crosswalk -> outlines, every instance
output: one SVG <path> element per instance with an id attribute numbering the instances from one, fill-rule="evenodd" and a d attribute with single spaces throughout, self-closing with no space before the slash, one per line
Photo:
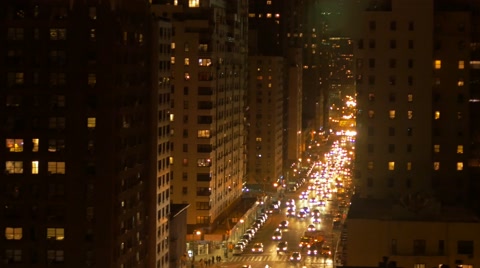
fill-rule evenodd
<path id="1" fill-rule="evenodd" d="M 285 262 L 289 261 L 289 255 L 242 255 L 238 256 L 232 256 L 228 258 L 228 262 L 244 262 L 248 261 L 253 262 Z M 323 263 L 324 259 L 321 257 L 308 257 L 304 260 L 310 263 Z"/>

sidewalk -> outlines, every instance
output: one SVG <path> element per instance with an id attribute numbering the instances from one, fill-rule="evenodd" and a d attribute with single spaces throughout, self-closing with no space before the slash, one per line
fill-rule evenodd
<path id="1" fill-rule="evenodd" d="M 214 247 L 213 249 L 210 249 L 209 254 L 196 255 L 195 258 L 195 264 L 193 267 L 191 264 L 191 260 L 189 263 L 188 268 L 199 268 L 216 267 L 220 267 L 221 264 L 227 261 L 225 257 L 225 248 L 224 248 L 220 246 L 219 248 Z M 230 256 L 231 258 L 231 253 Z"/>

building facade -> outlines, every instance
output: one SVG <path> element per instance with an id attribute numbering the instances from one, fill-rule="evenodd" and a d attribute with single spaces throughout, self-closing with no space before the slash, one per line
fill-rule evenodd
<path id="1" fill-rule="evenodd" d="M 241 196 L 246 162 L 245 158 L 244 105 L 246 90 L 246 62 L 247 51 L 246 44 L 246 1 L 199 1 L 194 3 L 187 1 L 154 1 L 154 9 L 171 20 L 174 30 L 173 39 L 171 44 L 172 52 L 171 61 L 173 82 L 171 87 L 172 97 L 170 114 L 171 126 L 171 139 L 173 146 L 171 161 L 174 178 L 171 197 L 174 203 L 187 203 L 192 205 L 187 209 L 187 221 L 191 231 L 195 229 L 204 229 L 206 233 L 218 224 L 234 203 L 238 202 Z"/>
<path id="2" fill-rule="evenodd" d="M 283 165 L 283 105 L 284 87 L 283 77 L 285 76 L 284 61 L 283 57 L 257 56 L 249 56 L 249 90 L 247 119 L 248 133 L 247 146 L 248 152 L 247 157 L 248 161 L 247 172 L 248 176 L 247 183 L 247 188 L 256 188 L 262 191 L 272 191 L 274 183 L 278 182 L 282 175 Z"/>
<path id="3" fill-rule="evenodd" d="M 357 190 L 361 197 L 398 197 L 412 191 L 420 191 L 446 203 L 461 203 L 466 201 L 469 184 L 469 172 L 467 168 L 471 125 L 469 119 L 470 70 L 479 67 L 470 59 L 472 28 L 472 9 L 454 8 L 453 2 L 447 9 L 442 9 L 438 2 L 430 1 L 398 1 L 394 0 L 368 7 L 361 21 L 356 42 L 356 76 L 358 113 L 357 122 L 356 170 Z"/>
<path id="4" fill-rule="evenodd" d="M 152 21 L 148 1 L 26 1 L 4 1 L 0 2 L 1 38 L 0 76 L 2 81 L 0 95 L 0 118 L 4 123 L 0 138 L 6 144 L 0 155 L 4 172 L 0 174 L 1 203 L 0 230 L 5 233 L 1 236 L 0 249 L 1 266 L 32 267 L 168 267 L 167 225 L 169 210 L 169 179 L 168 165 L 157 165 L 157 161 L 165 163 L 169 149 L 157 153 L 157 149 L 168 145 L 168 136 L 158 133 L 166 130 L 169 117 L 157 115 L 164 114 L 169 103 L 168 96 L 169 88 L 158 87 L 158 61 L 152 63 L 158 44 L 153 45 L 158 27 Z"/>

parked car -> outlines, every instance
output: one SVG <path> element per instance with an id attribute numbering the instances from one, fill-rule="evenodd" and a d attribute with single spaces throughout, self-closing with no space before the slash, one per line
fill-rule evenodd
<path id="1" fill-rule="evenodd" d="M 252 250 L 251 248 L 252 253 L 263 253 L 264 249 L 263 243 L 255 243 L 252 248 Z"/>
<path id="2" fill-rule="evenodd" d="M 244 247 L 241 247 L 243 246 L 237 244 L 233 249 L 233 255 L 241 255 L 243 253 L 244 249 Z"/>

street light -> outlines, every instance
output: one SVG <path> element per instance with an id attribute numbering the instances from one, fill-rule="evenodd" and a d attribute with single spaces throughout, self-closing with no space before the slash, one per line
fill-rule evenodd
<path id="1" fill-rule="evenodd" d="M 197 231 L 199 230 L 195 231 L 194 232 L 192 236 L 192 259 L 191 268 L 194 268 L 195 266 L 195 247 L 197 240 L 195 240 L 196 235 L 197 236 L 201 236 L 201 231 Z"/>

